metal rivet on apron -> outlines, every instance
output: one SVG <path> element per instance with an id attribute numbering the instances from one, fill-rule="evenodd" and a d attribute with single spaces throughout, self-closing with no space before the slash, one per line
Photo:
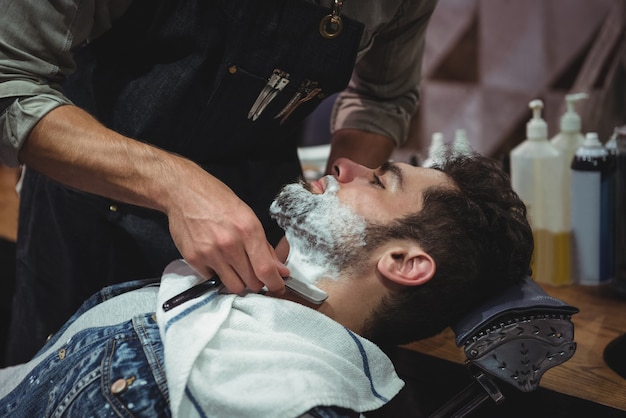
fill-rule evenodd
<path id="1" fill-rule="evenodd" d="M 112 203 L 109 207 L 109 210 L 112 212 L 116 212 L 118 209 L 117 205 L 113 204 Z"/>
<path id="2" fill-rule="evenodd" d="M 63 348 L 58 351 L 58 356 L 60 360 L 64 360 L 64 359 L 66 356 L 66 349 Z"/>
<path id="3" fill-rule="evenodd" d="M 46 342 L 50 341 L 50 340 L 54 335 L 54 333 L 52 333 L 48 335 L 46 339 Z"/>
<path id="4" fill-rule="evenodd" d="M 231 74 L 235 74 L 237 71 L 238 70 L 236 66 L 235 65 L 228 67 L 228 72 Z"/>
<path id="5" fill-rule="evenodd" d="M 341 32 L 343 28 L 343 22 L 340 15 L 343 4 L 343 0 L 334 0 L 333 8 L 330 14 L 322 18 L 320 22 L 319 29 L 320 33 L 323 37 L 328 39 L 332 39 L 338 36 Z"/>

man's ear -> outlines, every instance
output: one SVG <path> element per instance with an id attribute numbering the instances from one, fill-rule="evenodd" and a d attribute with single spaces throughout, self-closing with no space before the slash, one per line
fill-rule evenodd
<path id="1" fill-rule="evenodd" d="M 401 248 L 397 247 L 389 250 L 378 260 L 377 269 L 383 276 L 392 281 L 405 286 L 414 286 L 423 284 L 432 278 L 436 270 L 436 266 L 432 257 L 417 246 L 412 246 L 408 248 Z"/>

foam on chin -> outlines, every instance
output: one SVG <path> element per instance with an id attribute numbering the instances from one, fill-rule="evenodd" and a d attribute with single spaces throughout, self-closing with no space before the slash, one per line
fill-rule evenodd
<path id="1" fill-rule="evenodd" d="M 341 269 L 353 253 L 350 249 L 365 246 L 366 220 L 358 215 L 347 205 L 342 203 L 337 196 L 340 185 L 334 177 L 328 176 L 323 179 L 327 185 L 323 194 L 312 194 L 300 184 L 292 184 L 285 186 L 271 206 L 270 211 L 273 217 L 285 231 L 290 250 L 286 265 L 290 269 L 292 277 L 310 284 L 314 284 L 323 277 L 336 279 Z"/>
<path id="2" fill-rule="evenodd" d="M 319 279 L 326 276 L 335 278 L 334 272 L 330 272 L 325 268 L 319 265 L 312 264 L 309 257 L 305 256 L 298 247 L 290 245 L 290 249 L 286 263 L 286 266 L 289 268 L 291 276 L 299 280 L 310 284 L 315 285 Z M 287 240 L 291 242 L 288 236 L 287 235 Z"/>

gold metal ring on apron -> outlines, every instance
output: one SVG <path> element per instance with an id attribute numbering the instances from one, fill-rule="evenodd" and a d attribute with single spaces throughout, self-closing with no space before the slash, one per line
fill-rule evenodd
<path id="1" fill-rule="evenodd" d="M 331 39 L 336 38 L 341 32 L 343 28 L 343 22 L 341 18 L 341 12 L 343 5 L 343 0 L 334 0 L 333 7 L 331 13 L 323 18 L 320 22 L 319 29 L 320 33 L 324 38 Z"/>

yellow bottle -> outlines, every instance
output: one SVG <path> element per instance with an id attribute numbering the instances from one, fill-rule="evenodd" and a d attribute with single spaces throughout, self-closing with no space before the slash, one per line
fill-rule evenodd
<path id="1" fill-rule="evenodd" d="M 565 222 L 562 209 L 563 205 L 563 176 L 559 165 L 561 154 L 558 150 L 547 138 L 547 124 L 541 116 L 543 105 L 542 100 L 533 100 L 529 104 L 534 116 L 527 124 L 527 138 L 510 152 L 512 187 L 524 202 L 527 207 L 535 241 L 532 267 L 534 280 L 554 285 L 562 285 L 571 283 L 570 268 L 569 226 Z"/>

